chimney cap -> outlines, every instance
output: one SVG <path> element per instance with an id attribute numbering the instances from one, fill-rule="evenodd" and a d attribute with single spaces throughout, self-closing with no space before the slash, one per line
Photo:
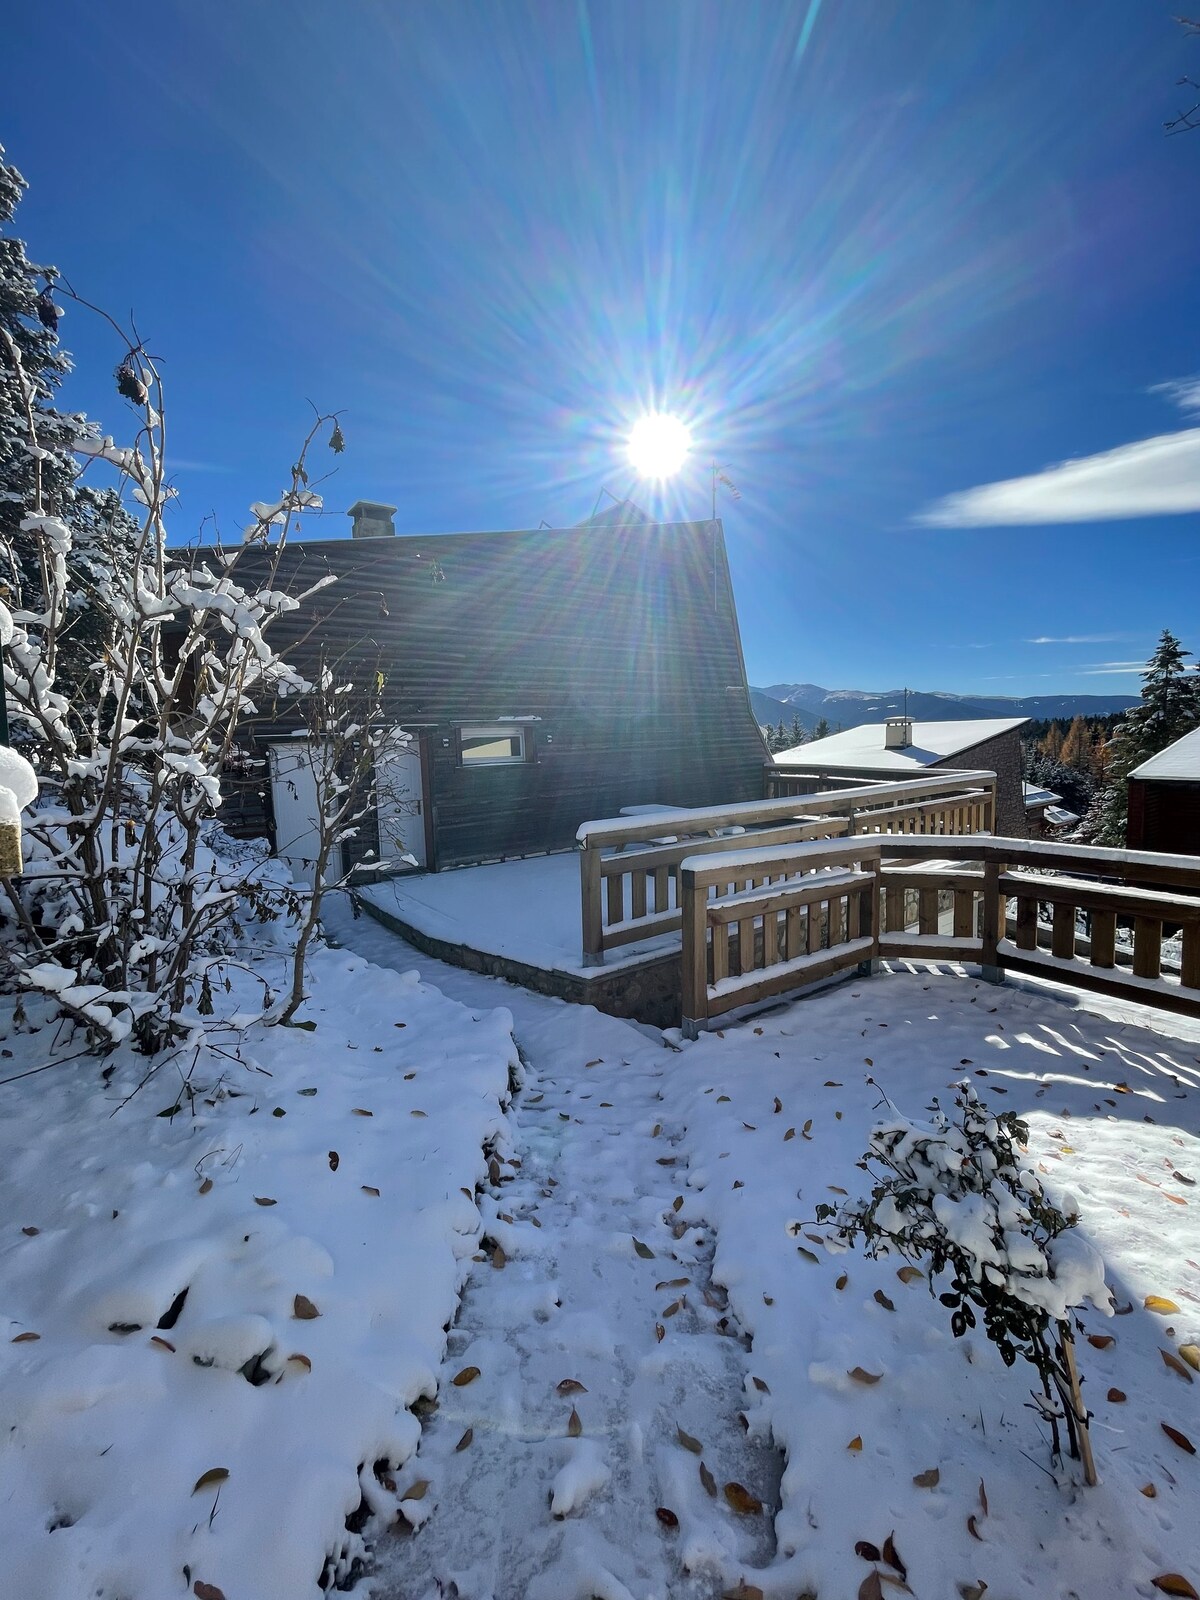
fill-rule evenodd
<path id="1" fill-rule="evenodd" d="M 355 517 L 361 514 L 373 514 L 394 515 L 398 508 L 393 505 L 365 500 L 358 500 L 348 510 L 347 515 Z"/>
<path id="2" fill-rule="evenodd" d="M 388 504 L 359 499 L 346 513 L 352 520 L 352 537 L 365 537 L 394 536 L 395 530 L 392 518 L 398 507 Z"/>

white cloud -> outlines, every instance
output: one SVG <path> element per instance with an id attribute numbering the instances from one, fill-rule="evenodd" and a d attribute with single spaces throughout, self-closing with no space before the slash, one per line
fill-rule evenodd
<path id="1" fill-rule="evenodd" d="M 951 494 L 917 514 L 914 521 L 934 528 L 1053 524 L 1181 514 L 1200 510 L 1200 431 L 1197 427 L 1132 443 L 1096 455 L 1063 462 L 1032 475 L 989 484 Z"/>
<path id="2" fill-rule="evenodd" d="M 1041 636 L 1023 641 L 1035 645 L 1065 645 L 1094 644 L 1116 642 L 1129 636 L 1116 634 L 1106 635 L 1072 636 Z"/>
<path id="3" fill-rule="evenodd" d="M 1171 380 L 1151 386 L 1147 392 L 1154 394 L 1163 394 L 1181 409 L 1185 411 L 1193 411 L 1200 410 L 1200 375 L 1193 375 L 1183 379 Z"/>
<path id="4" fill-rule="evenodd" d="M 1077 669 L 1079 675 L 1143 675 L 1146 670 L 1145 660 L 1135 662 L 1111 662 L 1094 664 L 1088 667 Z"/>

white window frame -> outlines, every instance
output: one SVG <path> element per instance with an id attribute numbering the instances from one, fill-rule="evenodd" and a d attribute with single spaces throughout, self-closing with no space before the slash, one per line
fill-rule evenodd
<path id="1" fill-rule="evenodd" d="M 513 721 L 462 725 L 457 729 L 459 763 L 466 770 L 481 770 L 504 766 L 523 765 L 528 760 L 529 734 L 526 725 Z M 502 756 L 469 756 L 465 745 L 468 739 L 480 739 L 485 738 L 519 742 L 519 753 Z"/>

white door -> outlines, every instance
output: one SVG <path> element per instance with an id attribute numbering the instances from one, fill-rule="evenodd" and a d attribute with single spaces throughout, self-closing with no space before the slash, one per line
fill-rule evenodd
<path id="1" fill-rule="evenodd" d="M 273 742 L 269 746 L 271 789 L 275 823 L 276 854 L 288 863 L 296 879 L 313 887 L 315 863 L 319 851 L 317 778 L 314 769 L 315 743 L 307 738 Z"/>
<path id="2" fill-rule="evenodd" d="M 420 746 L 417 736 L 396 728 L 375 754 L 376 799 L 380 841 L 380 860 L 393 866 L 412 865 L 399 860 L 403 856 L 411 856 L 419 869 L 427 866 L 426 840 Z"/>

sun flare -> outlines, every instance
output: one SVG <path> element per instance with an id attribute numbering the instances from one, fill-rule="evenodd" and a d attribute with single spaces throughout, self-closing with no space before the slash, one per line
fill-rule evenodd
<path id="1" fill-rule="evenodd" d="M 664 479 L 675 475 L 683 465 L 691 446 L 690 430 L 679 418 L 668 413 L 649 413 L 638 420 L 631 431 L 628 442 L 628 457 L 639 475 L 647 478 Z"/>

